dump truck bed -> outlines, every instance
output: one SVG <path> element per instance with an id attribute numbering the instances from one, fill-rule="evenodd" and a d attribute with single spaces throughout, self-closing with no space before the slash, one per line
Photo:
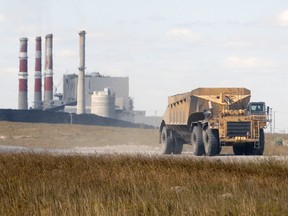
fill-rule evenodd
<path id="1" fill-rule="evenodd" d="M 223 106 L 227 106 L 228 104 L 232 106 L 236 104 L 240 110 L 241 109 L 246 108 L 249 102 L 251 94 L 249 89 L 244 88 L 197 88 L 197 89 L 184 93 L 168 97 L 168 106 L 164 114 L 163 119 L 166 125 L 188 125 L 190 122 L 202 120 L 204 118 L 203 113 L 204 110 L 207 110 L 213 107 L 217 109 L 222 109 Z"/>

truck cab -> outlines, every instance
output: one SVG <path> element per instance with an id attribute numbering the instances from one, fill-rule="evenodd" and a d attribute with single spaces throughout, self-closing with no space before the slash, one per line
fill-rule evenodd
<path id="1" fill-rule="evenodd" d="M 248 113 L 251 115 L 266 115 L 266 107 L 264 102 L 251 102 L 250 104 L 249 102 L 248 109 Z"/>

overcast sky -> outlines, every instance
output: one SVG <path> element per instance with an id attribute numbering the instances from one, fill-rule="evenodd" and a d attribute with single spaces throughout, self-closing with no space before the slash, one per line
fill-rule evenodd
<path id="1" fill-rule="evenodd" d="M 148 115 L 162 115 L 167 105 L 167 96 L 189 91 L 199 87 L 246 87 L 252 91 L 252 101 L 265 101 L 276 113 L 276 131 L 288 131 L 288 99 L 287 95 L 288 91 L 288 0 L 176 0 L 49 0 L 41 1 L 37 0 L 0 0 L 0 69 L 1 79 L 0 108 L 18 108 L 18 97 L 19 37 L 28 37 L 29 73 L 29 93 L 28 100 L 29 106 L 33 106 L 33 101 L 35 41 L 35 36 L 42 36 L 43 42 L 46 34 L 53 33 L 54 37 L 54 84 L 58 92 L 62 92 L 62 76 L 66 73 L 78 73 L 79 30 L 83 29 L 87 30 L 86 41 L 86 57 L 87 73 L 97 71 L 104 75 L 117 76 L 128 76 L 130 83 L 130 95 L 134 100 L 136 110 L 146 110 Z"/>

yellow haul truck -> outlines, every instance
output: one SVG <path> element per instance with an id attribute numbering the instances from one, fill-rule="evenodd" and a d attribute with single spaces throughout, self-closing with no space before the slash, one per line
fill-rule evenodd
<path id="1" fill-rule="evenodd" d="M 235 155 L 262 155 L 264 150 L 265 141 L 264 136 L 264 128 L 266 128 L 269 114 L 269 106 L 266 112 L 266 107 L 264 102 L 250 102 L 251 95 L 250 90 L 243 88 L 199 88 L 189 92 L 168 97 L 168 106 L 164 114 L 160 127 L 160 142 L 163 146 L 163 154 L 181 154 L 183 148 L 183 144 L 192 144 L 193 155 L 202 155 L 213 156 L 219 154 L 222 146 L 233 146 L 233 151 Z"/>

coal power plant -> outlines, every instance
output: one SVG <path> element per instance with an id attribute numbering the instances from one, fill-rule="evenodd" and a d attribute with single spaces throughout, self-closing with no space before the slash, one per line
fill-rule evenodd
<path id="1" fill-rule="evenodd" d="M 34 79 L 35 83 L 34 88 L 34 101 L 32 106 L 28 109 L 28 54 L 27 50 L 28 38 L 20 38 L 19 69 L 18 110 L 0 110 L 0 120 L 28 122 L 37 122 L 87 124 L 118 126 L 131 127 L 158 127 L 160 123 L 160 117 L 153 116 L 147 117 L 145 111 L 140 111 L 134 110 L 134 104 L 133 100 L 129 95 L 129 77 L 116 77 L 106 76 L 98 72 L 86 73 L 85 52 L 85 48 L 86 32 L 82 29 L 79 33 L 79 62 L 78 73 L 68 74 L 63 74 L 63 89 L 62 93 L 53 92 L 53 34 L 47 34 L 45 38 L 45 63 L 44 74 L 42 71 L 42 38 L 38 36 L 35 40 L 35 62 Z M 44 82 L 44 87 L 42 84 L 42 79 Z M 83 121 L 80 120 L 83 115 Z"/>

